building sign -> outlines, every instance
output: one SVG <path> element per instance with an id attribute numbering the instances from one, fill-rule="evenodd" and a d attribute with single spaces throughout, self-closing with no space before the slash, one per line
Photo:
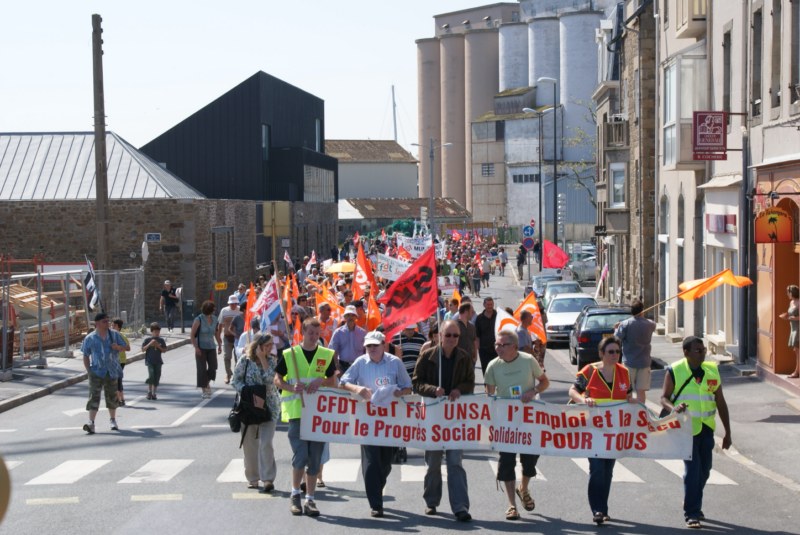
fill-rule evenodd
<path id="1" fill-rule="evenodd" d="M 725 112 L 707 111 L 695 111 L 693 114 L 692 138 L 693 142 L 693 160 L 723 160 L 727 159 L 726 151 L 727 149 L 727 117 Z"/>
<path id="2" fill-rule="evenodd" d="M 712 233 L 735 234 L 737 231 L 736 214 L 706 214 L 706 227 L 707 231 Z"/>
<path id="3" fill-rule="evenodd" d="M 594 228 L 595 236 L 606 236 L 607 234 L 607 229 L 605 225 L 596 225 Z"/>
<path id="4" fill-rule="evenodd" d="M 146 233 L 145 236 L 145 242 L 150 243 L 157 243 L 161 242 L 161 233 Z"/>
<path id="5" fill-rule="evenodd" d="M 222 291 L 227 290 L 228 286 L 228 285 L 226 281 L 222 281 L 220 282 L 216 282 L 214 286 L 216 291 Z"/>
<path id="6" fill-rule="evenodd" d="M 754 231 L 755 243 L 791 243 L 794 241 L 793 230 L 793 220 L 790 214 L 784 210 L 779 208 L 767 208 L 755 216 Z"/>

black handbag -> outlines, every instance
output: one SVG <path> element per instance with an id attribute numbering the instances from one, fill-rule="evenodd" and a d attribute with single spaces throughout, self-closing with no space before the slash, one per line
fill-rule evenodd
<path id="1" fill-rule="evenodd" d="M 239 397 L 237 393 L 232 409 L 229 411 L 228 420 L 231 432 L 237 433 L 241 431 L 242 426 L 241 411 L 239 407 Z"/>

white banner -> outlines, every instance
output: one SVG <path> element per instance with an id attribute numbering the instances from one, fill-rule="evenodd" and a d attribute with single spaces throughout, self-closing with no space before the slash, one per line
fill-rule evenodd
<path id="1" fill-rule="evenodd" d="M 389 407 L 378 407 L 338 390 L 324 389 L 314 394 L 306 394 L 301 425 L 301 438 L 308 440 L 366 445 L 403 446 L 426 450 L 445 449 L 486 450 L 574 457 L 690 459 L 692 451 L 692 431 L 690 418 L 684 413 L 657 420 L 644 406 L 627 402 L 591 408 L 584 405 L 556 405 L 538 401 L 523 403 L 518 400 L 500 400 L 481 395 L 465 396 L 454 402 L 410 396 L 393 401 Z"/>
<path id="2" fill-rule="evenodd" d="M 410 267 L 411 263 L 403 260 L 379 253 L 376 255 L 375 268 L 375 275 L 382 278 L 393 281 L 396 280 Z"/>
<path id="3" fill-rule="evenodd" d="M 430 237 L 409 237 L 398 235 L 397 238 L 397 243 L 410 253 L 413 258 L 417 258 L 423 254 L 432 244 Z M 436 251 L 435 253 L 437 258 L 444 258 L 445 252 L 445 242 L 436 243 Z"/>

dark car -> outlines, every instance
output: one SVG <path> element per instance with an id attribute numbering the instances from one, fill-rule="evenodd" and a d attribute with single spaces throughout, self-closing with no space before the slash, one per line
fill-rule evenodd
<path id="1" fill-rule="evenodd" d="M 598 345 L 602 339 L 613 335 L 615 325 L 620 322 L 631 317 L 631 308 L 627 306 L 588 306 L 578 316 L 569 337 L 569 350 L 570 362 L 577 365 L 579 370 L 585 365 L 599 361 Z"/>

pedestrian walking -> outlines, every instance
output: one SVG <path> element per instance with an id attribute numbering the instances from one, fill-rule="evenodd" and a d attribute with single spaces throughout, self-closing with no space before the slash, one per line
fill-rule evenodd
<path id="1" fill-rule="evenodd" d="M 401 359 L 385 351 L 385 336 L 376 330 L 366 334 L 364 341 L 365 354 L 358 357 L 341 378 L 341 386 L 366 401 L 391 394 L 394 398 L 411 394 L 411 380 Z M 394 448 L 386 446 L 361 445 L 361 465 L 367 498 L 371 509 L 371 516 L 377 518 L 384 517 L 383 498 L 383 491 L 388 477 L 391 471 Z M 391 397 L 384 403 L 375 402 L 386 406 L 390 403 Z"/>
<path id="2" fill-rule="evenodd" d="M 214 313 L 216 306 L 213 301 L 207 300 L 201 306 L 201 314 L 194 319 L 191 331 L 191 340 L 195 350 L 197 378 L 196 386 L 202 389 L 202 398 L 210 398 L 211 394 L 210 382 L 215 381 L 218 364 L 218 356 L 222 351 L 222 345 L 218 320 Z"/>
<path id="3" fill-rule="evenodd" d="M 117 389 L 118 379 L 122 372 L 119 360 L 118 352 L 130 350 L 130 346 L 124 343 L 122 336 L 117 332 L 110 329 L 108 315 L 101 312 L 94 317 L 95 330 L 86 336 L 82 344 L 81 350 L 84 366 L 88 374 L 89 396 L 86 409 L 89 413 L 89 422 L 82 427 L 90 435 L 95 433 L 95 419 L 99 408 L 101 390 L 104 394 L 106 406 L 109 413 L 111 430 L 119 430 L 115 416 L 118 405 L 117 400 Z"/>
<path id="4" fill-rule="evenodd" d="M 497 317 L 497 313 L 494 309 L 494 300 L 490 297 L 486 297 L 483 301 L 484 311 L 478 315 L 475 321 L 475 327 L 479 350 L 478 351 L 482 370 L 485 376 L 488 365 L 498 354 L 495 347 L 495 325 Z"/>
<path id="5" fill-rule="evenodd" d="M 790 333 L 788 341 L 788 345 L 795 354 L 796 365 L 794 371 L 787 377 L 792 378 L 796 378 L 800 377 L 800 335 L 798 332 L 800 329 L 800 288 L 796 285 L 789 285 L 787 288 L 787 293 L 790 299 L 790 303 L 787 312 L 780 314 L 780 318 L 789 321 L 790 329 Z"/>
<path id="6" fill-rule="evenodd" d="M 680 413 L 686 411 L 691 418 L 693 438 L 692 460 L 684 461 L 684 500 L 683 504 L 685 521 L 688 528 L 698 529 L 705 518 L 702 508 L 704 489 L 712 468 L 712 452 L 715 444 L 714 437 L 717 411 L 724 428 L 722 449 L 728 449 L 732 443 L 728 407 L 723 394 L 721 378 L 716 363 L 705 361 L 706 349 L 702 339 L 695 336 L 690 336 L 684 339 L 682 347 L 684 358 L 668 367 L 665 375 L 661 403 L 662 407 Z"/>
<path id="7" fill-rule="evenodd" d="M 357 357 L 361 355 L 363 350 L 363 344 L 366 333 L 366 330 L 356 325 L 358 314 L 355 306 L 350 305 L 345 307 L 344 314 L 344 324 L 334 330 L 333 334 L 329 343 L 328 347 L 334 351 L 334 358 L 338 370 L 343 373 L 350 367 Z"/>
<path id="8" fill-rule="evenodd" d="M 163 364 L 163 360 L 162 353 L 167 351 L 166 341 L 160 336 L 161 328 L 157 321 L 150 324 L 150 331 L 151 335 L 143 340 L 142 349 L 145 353 L 145 363 L 148 369 L 148 378 L 146 382 L 148 389 L 147 399 L 152 400 L 157 400 L 157 388 L 160 383 L 161 372 Z"/>
<path id="9" fill-rule="evenodd" d="M 228 306 L 222 309 L 219 315 L 218 320 L 219 328 L 222 332 L 224 363 L 226 374 L 225 384 L 229 384 L 232 374 L 232 365 L 234 354 L 234 348 L 237 340 L 244 330 L 244 321 L 242 312 L 239 309 L 239 300 L 234 294 L 228 297 Z"/>
<path id="10" fill-rule="evenodd" d="M 616 337 L 607 337 L 600 342 L 598 349 L 601 358 L 600 362 L 587 365 L 578 372 L 576 380 L 569 390 L 569 398 L 575 403 L 584 404 L 590 407 L 606 405 L 623 401 L 633 402 L 632 389 L 628 369 L 619 362 L 622 344 Z M 608 500 L 612 482 L 615 458 L 588 458 L 589 466 L 588 499 L 594 522 L 599 525 L 610 520 L 608 513 Z"/>
<path id="11" fill-rule="evenodd" d="M 517 262 L 518 279 L 522 280 L 524 276 L 523 271 L 526 260 L 527 253 L 524 247 L 520 246 L 517 255 L 516 264 Z"/>
<path id="12" fill-rule="evenodd" d="M 110 328 L 119 333 L 123 340 L 126 350 L 120 350 L 118 353 L 119 357 L 120 367 L 121 368 L 117 387 L 117 400 L 119 406 L 125 406 L 123 382 L 124 369 L 127 362 L 127 352 L 125 351 L 130 349 L 130 343 L 126 336 L 121 332 L 124 322 L 119 318 L 114 318 L 109 325 Z"/>
<path id="13" fill-rule="evenodd" d="M 159 305 L 161 313 L 164 314 L 167 327 L 170 333 L 174 327 L 174 319 L 177 314 L 180 297 L 177 294 L 177 290 L 172 284 L 170 280 L 165 280 L 160 296 L 160 300 Z"/>
<path id="14" fill-rule="evenodd" d="M 645 403 L 647 390 L 651 387 L 651 346 L 652 336 L 656 328 L 655 322 L 643 316 L 644 305 L 641 300 L 635 298 L 631 304 L 632 317 L 620 322 L 613 333 L 622 343 L 622 362 L 630 371 L 631 380 L 639 403 Z"/>

